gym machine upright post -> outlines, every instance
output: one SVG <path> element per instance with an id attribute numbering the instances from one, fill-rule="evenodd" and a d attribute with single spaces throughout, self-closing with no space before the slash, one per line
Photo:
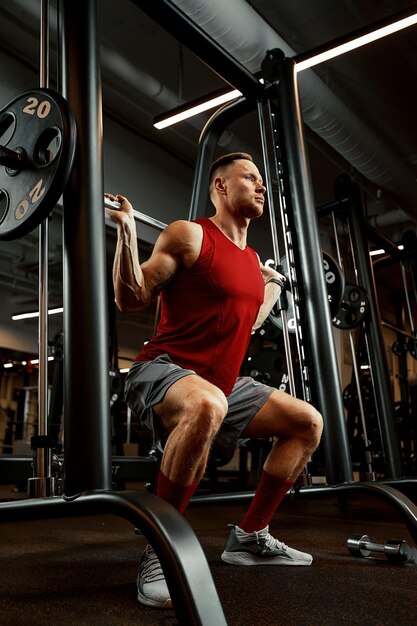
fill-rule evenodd
<path id="1" fill-rule="evenodd" d="M 257 108 L 266 181 L 271 232 L 275 266 L 278 271 L 284 272 L 284 267 L 281 263 L 281 259 L 277 228 L 277 222 L 281 225 L 287 270 L 287 278 L 292 296 L 294 320 L 294 330 L 298 364 L 300 386 L 303 399 L 307 402 L 311 400 L 311 392 L 309 384 L 309 369 L 306 359 L 306 355 L 301 328 L 296 268 L 294 261 L 294 235 L 291 228 L 291 219 L 287 212 L 283 165 L 279 160 L 280 154 L 279 146 L 277 145 L 278 135 L 275 125 L 275 115 L 271 107 L 271 100 L 267 98 L 268 125 L 264 111 L 264 101 L 258 100 Z M 293 396 L 297 396 L 292 354 L 292 347 L 290 342 L 288 298 L 285 290 L 280 296 L 275 307 L 280 320 L 280 325 L 282 332 L 289 389 L 289 393 Z M 307 465 L 299 479 L 303 486 L 311 486 L 311 476 Z M 274 191 L 278 199 L 280 214 L 280 220 L 278 221 L 275 210 Z M 275 187 L 273 184 L 271 159 L 274 163 Z"/>
<path id="2" fill-rule="evenodd" d="M 30 497 L 55 496 L 55 480 L 52 474 L 52 456 L 50 442 L 48 435 L 47 407 L 48 389 L 48 267 L 49 258 L 48 219 L 44 219 L 39 226 L 39 316 L 38 325 L 39 347 L 38 392 L 38 435 L 32 438 L 33 460 L 33 477 L 28 480 L 28 492 Z M 49 88 L 49 2 L 41 2 L 41 26 L 40 31 L 41 35 L 40 56 L 40 88 Z"/>
<path id="3" fill-rule="evenodd" d="M 293 60 L 285 58 L 281 51 L 269 51 L 267 57 L 277 81 L 276 86 L 279 105 L 281 135 L 286 156 L 288 170 L 289 194 L 293 201 L 293 210 L 297 233 L 303 238 L 299 248 L 303 268 L 310 269 L 314 266 L 312 254 L 316 247 L 317 227 L 315 207 L 313 203 L 309 170 L 303 136 L 303 125 L 298 94 L 296 74 Z M 417 541 L 417 506 L 399 491 L 388 485 L 371 482 L 353 483 L 351 477 L 352 473 L 340 387 L 338 376 L 332 377 L 320 376 L 326 385 L 320 380 L 317 385 L 317 398 L 326 420 L 324 441 L 325 445 L 326 465 L 329 486 L 301 489 L 300 493 L 325 493 L 330 491 L 340 495 L 358 494 L 369 495 L 382 498 L 394 507 L 402 516 L 413 538 Z M 336 362 L 329 364 L 324 354 L 333 361 L 334 350 L 329 351 L 329 346 L 334 346 L 329 310 L 320 310 L 320 320 L 327 319 L 329 339 L 323 343 L 323 326 L 319 329 L 315 327 L 314 320 L 318 313 L 317 304 L 326 300 L 315 293 L 316 286 L 307 274 L 307 285 L 304 281 L 305 293 L 310 294 L 306 301 L 306 311 L 313 362 L 323 364 L 336 374 L 337 370 Z M 339 396 L 339 402 L 332 407 L 336 412 L 336 418 L 329 411 L 330 407 L 325 397 L 329 390 L 329 380 L 334 387 L 333 392 Z M 343 451 L 342 465 L 334 456 Z M 337 473 L 345 479 L 337 480 Z"/>
<path id="4" fill-rule="evenodd" d="M 0 522 L 104 514 L 120 515 L 141 529 L 154 548 L 163 566 L 178 622 L 184 624 L 220 626 L 226 622 L 205 556 L 195 534 L 184 518 L 169 504 L 153 495 L 126 491 L 118 493 L 111 490 L 111 463 L 108 368 L 106 360 L 108 332 L 105 268 L 105 251 L 102 166 L 101 84 L 97 29 L 97 0 L 78 2 L 63 0 L 61 47 L 66 96 L 76 119 L 79 142 L 69 185 L 62 174 L 54 192 L 60 192 L 43 210 L 51 211 L 64 190 L 64 317 L 65 363 L 64 386 L 65 436 L 65 495 L 61 497 L 40 497 L 0 504 Z M 28 200 L 20 202 L 21 212 L 11 210 L 4 220 L 31 216 L 30 203 L 38 200 L 37 187 Z M 11 185 L 16 187 L 20 172 L 15 172 Z M 42 212 L 36 203 L 37 215 L 31 220 L 38 221 Z M 48 92 L 40 91 L 46 102 L 50 102 Z M 32 225 L 27 218 L 23 220 L 27 229 Z M 21 170 L 23 181 L 26 175 L 24 165 Z M 41 0 L 44 12 L 47 0 Z M 89 355 L 89 363 L 84 359 L 86 351 Z M 59 149 L 62 157 L 64 141 Z M 17 235 L 8 232 L 9 239 Z M 75 148 L 75 140 L 69 145 Z"/>

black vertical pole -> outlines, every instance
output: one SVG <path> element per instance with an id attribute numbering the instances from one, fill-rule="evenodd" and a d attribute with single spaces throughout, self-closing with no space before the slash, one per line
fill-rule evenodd
<path id="1" fill-rule="evenodd" d="M 397 478 L 401 476 L 401 464 L 398 440 L 393 413 L 393 401 L 389 371 L 387 362 L 379 308 L 377 303 L 374 279 L 369 254 L 366 223 L 364 217 L 359 186 L 353 183 L 348 176 L 341 176 L 336 182 L 336 194 L 339 199 L 349 198 L 350 202 L 349 221 L 352 243 L 354 249 L 359 281 L 366 291 L 368 296 L 369 306 L 367 317 L 366 330 L 369 343 L 369 356 L 375 390 L 375 395 L 384 456 L 386 465 L 387 478 Z"/>
<path id="2" fill-rule="evenodd" d="M 287 164 L 294 223 L 297 236 L 300 265 L 303 269 L 301 277 L 305 298 L 306 316 L 313 363 L 316 368 L 316 388 L 320 410 L 323 414 L 325 423 L 323 438 L 326 461 L 326 475 L 328 484 L 334 484 L 352 481 L 352 471 L 337 361 L 323 269 L 318 225 L 309 169 L 303 134 L 303 128 L 294 61 L 283 58 L 279 63 L 279 77 L 278 94 L 280 107 L 282 131 Z"/>
<path id="3" fill-rule="evenodd" d="M 73 173 L 64 197 L 64 352 L 65 494 L 70 496 L 86 490 L 111 489 L 111 461 L 107 298 L 104 212 L 103 207 L 102 125 L 101 84 L 96 0 L 64 0 L 64 64 L 67 73 L 63 78 L 65 95 L 75 116 L 78 133 L 78 148 Z"/>

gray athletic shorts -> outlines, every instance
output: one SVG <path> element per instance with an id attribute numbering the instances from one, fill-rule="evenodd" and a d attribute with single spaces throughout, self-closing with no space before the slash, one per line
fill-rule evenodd
<path id="1" fill-rule="evenodd" d="M 132 411 L 153 433 L 155 446 L 160 441 L 163 434 L 158 429 L 159 420 L 155 420 L 152 409 L 153 405 L 162 401 L 167 391 L 172 384 L 181 378 L 190 375 L 197 375 L 194 371 L 182 368 L 173 363 L 167 354 L 163 354 L 152 361 L 143 362 L 137 361 L 131 367 L 127 375 L 125 386 L 125 399 L 127 404 Z M 231 393 L 227 398 L 229 411 L 225 418 L 213 444 L 217 452 L 226 457 L 232 456 L 234 449 L 248 439 L 241 439 L 241 433 L 259 410 L 264 404 L 275 389 L 254 380 L 250 377 L 241 377 L 237 380 Z"/>

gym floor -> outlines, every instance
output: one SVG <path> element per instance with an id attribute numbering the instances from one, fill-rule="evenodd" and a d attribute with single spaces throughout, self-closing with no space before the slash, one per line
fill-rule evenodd
<path id="1" fill-rule="evenodd" d="M 371 626 L 416 625 L 415 609 L 417 597 L 417 565 L 398 565 L 390 563 L 381 553 L 367 559 L 351 557 L 346 548 L 346 539 L 353 534 L 368 534 L 376 543 L 385 543 L 389 538 L 404 539 L 414 545 L 405 525 L 392 508 L 376 498 L 354 496 L 342 507 L 332 496 L 285 498 L 270 527 L 275 535 L 290 545 L 312 553 L 315 558 L 311 567 L 236 567 L 225 564 L 219 559 L 229 532 L 226 524 L 239 522 L 246 507 L 246 502 L 196 503 L 191 505 L 186 515 L 204 549 L 229 626 L 337 626 L 341 624 Z M 134 533 L 131 524 L 115 516 L 93 516 L 89 517 L 1 524 L 0 594 L 0 624 L 19 626 L 45 625 L 120 626 L 143 624 L 147 626 L 170 626 L 177 623 L 174 611 L 163 611 L 142 606 L 136 602 L 135 583 L 139 558 L 146 539 Z M 16 498 L 10 487 L 3 486 L 0 495 L 3 501 Z"/>

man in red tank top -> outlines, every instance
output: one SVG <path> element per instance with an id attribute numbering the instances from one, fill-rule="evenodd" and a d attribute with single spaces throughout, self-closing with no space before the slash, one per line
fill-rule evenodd
<path id="1" fill-rule="evenodd" d="M 212 164 L 209 174 L 210 196 L 216 210 L 212 217 L 191 222 L 181 220 L 171 223 L 159 237 L 149 260 L 140 265 L 132 205 L 122 196 L 105 195 L 121 203 L 120 210 L 105 209 L 117 226 L 118 235 L 113 271 L 116 304 L 122 312 L 139 310 L 161 295 L 161 316 L 157 333 L 143 348 L 129 371 L 126 382 L 126 401 L 134 413 L 153 430 L 154 436 L 165 440 L 156 493 L 183 513 L 205 471 L 211 447 L 215 446 L 223 454 L 230 454 L 240 441 L 250 438 L 274 438 L 274 443 L 266 460 L 253 500 L 239 525 L 233 525 L 222 558 L 226 563 L 249 565 L 309 565 L 313 560 L 309 554 L 290 548 L 269 533 L 269 524 L 278 506 L 295 481 L 319 443 L 322 431 L 322 417 L 313 406 L 284 392 L 238 375 L 253 330 L 263 325 L 280 293 L 286 279 L 273 269 L 262 265 L 257 255 L 247 244 L 247 233 L 250 222 L 263 214 L 265 190 L 261 175 L 251 156 L 243 152 L 222 156 Z M 147 546 L 142 557 L 138 579 L 138 600 L 144 604 L 160 607 L 173 606 L 160 564 L 151 546 Z"/>

